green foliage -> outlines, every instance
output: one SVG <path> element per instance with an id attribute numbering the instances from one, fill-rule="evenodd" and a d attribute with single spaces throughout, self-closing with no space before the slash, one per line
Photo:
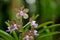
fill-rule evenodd
<path id="1" fill-rule="evenodd" d="M 50 22 L 46 22 L 41 24 L 36 28 L 40 28 L 47 25 L 51 23 L 55 23 L 52 21 L 48 21 Z"/>
<path id="2" fill-rule="evenodd" d="M 45 37 L 54 35 L 60 33 L 60 32 L 50 32 L 52 33 L 45 34 L 41 36 L 40 36 L 36 39 L 44 38 Z"/>
<path id="3" fill-rule="evenodd" d="M 12 36 L 5 32 L 1 30 L 0 31 L 0 36 L 4 38 L 6 40 L 14 40 L 14 38 Z"/>

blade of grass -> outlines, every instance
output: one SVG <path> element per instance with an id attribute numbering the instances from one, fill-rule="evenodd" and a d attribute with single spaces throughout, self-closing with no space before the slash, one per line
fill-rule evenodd
<path id="1" fill-rule="evenodd" d="M 23 28 L 23 29 L 28 25 L 31 23 L 29 21 Z"/>
<path id="2" fill-rule="evenodd" d="M 52 33 L 45 34 L 41 36 L 38 37 L 38 39 L 45 37 L 50 36 L 57 34 L 59 34 L 60 32 L 50 32 Z"/>
<path id="3" fill-rule="evenodd" d="M 15 31 L 13 31 L 13 35 L 15 39 L 15 40 L 19 40 L 18 39 L 17 35 Z"/>
<path id="4" fill-rule="evenodd" d="M 0 31 L 0 36 L 7 40 L 14 40 L 14 38 L 12 36 L 5 32 L 1 30 Z"/>
<path id="5" fill-rule="evenodd" d="M 25 32 L 29 29 L 30 25 L 29 23 L 28 26 L 27 24 L 23 30 L 23 32 Z"/>
<path id="6" fill-rule="evenodd" d="M 10 27 L 10 24 L 7 22 L 5 22 L 6 25 Z"/>
<path id="7" fill-rule="evenodd" d="M 55 26 L 60 26 L 60 24 L 57 24 L 49 26 L 46 28 L 38 31 L 38 33 L 42 33 L 43 31 L 47 29 L 57 27 Z"/>
<path id="8" fill-rule="evenodd" d="M 48 21 L 50 22 L 46 22 L 41 24 L 37 27 L 37 29 L 47 25 L 51 23 L 55 23 L 52 21 Z"/>
<path id="9" fill-rule="evenodd" d="M 56 24 L 54 25 L 49 26 L 46 28 L 53 28 L 57 26 L 60 26 L 60 24 Z"/>
<path id="10" fill-rule="evenodd" d="M 36 20 L 39 15 L 38 13 L 35 17 L 34 15 L 34 20 Z"/>

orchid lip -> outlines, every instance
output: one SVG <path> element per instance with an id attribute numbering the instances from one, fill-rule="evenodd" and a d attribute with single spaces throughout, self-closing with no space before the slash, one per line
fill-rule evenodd
<path id="1" fill-rule="evenodd" d="M 6 32 L 10 32 L 10 30 L 6 30 Z"/>

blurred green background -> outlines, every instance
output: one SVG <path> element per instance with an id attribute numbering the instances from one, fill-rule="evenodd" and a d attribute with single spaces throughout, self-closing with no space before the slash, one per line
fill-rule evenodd
<path id="1" fill-rule="evenodd" d="M 25 7 L 29 8 L 30 12 L 29 10 L 29 16 L 30 18 L 33 14 L 37 15 L 35 14 L 39 14 L 39 17 L 36 19 L 39 24 L 49 21 L 53 21 L 57 24 L 60 23 L 60 0 L 35 0 L 35 3 L 30 4 L 25 1 L 27 0 L 0 0 L 0 29 L 5 30 L 7 29 L 7 27 L 5 23 L 5 21 L 10 20 L 16 19 L 15 18 L 15 14 L 14 13 L 16 12 L 12 11 L 16 8 L 19 8 L 22 3 L 23 5 L 24 3 Z M 59 34 L 55 36 L 54 35 L 55 39 L 53 40 L 57 39 L 55 40 L 59 39 L 60 40 L 60 35 Z M 60 27 L 59 27 L 55 29 L 58 31 L 60 31 Z"/>

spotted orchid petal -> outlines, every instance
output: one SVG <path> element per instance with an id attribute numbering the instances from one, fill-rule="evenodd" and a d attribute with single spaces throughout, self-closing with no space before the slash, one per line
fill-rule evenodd
<path id="1" fill-rule="evenodd" d="M 26 8 L 22 11 L 25 13 L 28 13 L 29 11 L 30 10 Z"/>
<path id="2" fill-rule="evenodd" d="M 28 14 L 24 13 L 24 14 L 23 18 L 26 19 L 28 18 Z"/>
<path id="3" fill-rule="evenodd" d="M 21 18 L 20 13 L 17 13 L 16 16 L 16 18 L 20 19 Z"/>

